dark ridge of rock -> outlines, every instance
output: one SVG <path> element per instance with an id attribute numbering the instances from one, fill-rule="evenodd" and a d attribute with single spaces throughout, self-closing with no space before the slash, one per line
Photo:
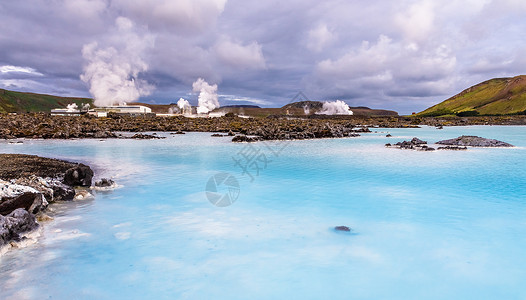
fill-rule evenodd
<path id="1" fill-rule="evenodd" d="M 21 208 L 18 208 L 6 216 L 5 217 L 0 215 L 0 247 L 12 241 L 18 241 L 22 239 L 21 235 L 28 232 L 32 231 L 38 228 L 39 226 L 34 215 L 31 214 L 27 211 Z"/>
<path id="2" fill-rule="evenodd" d="M 336 226 L 334 229 L 334 230 L 339 231 L 347 232 L 351 232 L 351 228 L 350 228 L 346 226 Z"/>
<path id="3" fill-rule="evenodd" d="M 40 157 L 32 155 L 16 154 L 0 154 L 0 178 L 6 180 L 16 179 L 25 177 L 29 177 L 32 175 L 45 178 L 46 177 L 59 178 L 63 176 L 67 170 L 76 166 L 78 164 L 60 160 Z"/>
<path id="4" fill-rule="evenodd" d="M 87 187 L 91 186 L 92 180 L 94 173 L 90 167 L 83 164 L 79 164 L 79 165 L 69 169 L 65 172 L 63 183 L 70 186 L 87 186 Z"/>
<path id="5" fill-rule="evenodd" d="M 392 137 L 392 135 L 391 134 L 387 134 L 386 137 Z"/>
<path id="6" fill-rule="evenodd" d="M 462 136 L 452 139 L 439 141 L 437 144 L 449 145 L 460 146 L 483 147 L 515 147 L 508 143 L 500 141 L 493 139 L 489 139 L 476 136 Z"/>
<path id="7" fill-rule="evenodd" d="M 215 133 L 217 134 L 212 134 L 211 137 L 223 137 L 228 135 L 219 134 Z"/>
<path id="8" fill-rule="evenodd" d="M 43 210 L 47 205 L 41 193 L 25 192 L 19 195 L 11 197 L 5 197 L 1 199 L 0 208 L 0 215 L 7 215 L 11 213 L 17 209 L 23 209 L 33 214 L 35 214 Z"/>

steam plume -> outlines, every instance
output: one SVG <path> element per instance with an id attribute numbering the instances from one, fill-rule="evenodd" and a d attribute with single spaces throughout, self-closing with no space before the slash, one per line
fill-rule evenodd
<path id="1" fill-rule="evenodd" d="M 220 106 L 218 99 L 217 90 L 217 84 L 209 85 L 204 79 L 200 78 L 193 83 L 193 92 L 199 92 L 197 114 L 204 114 L 208 113 L 216 108 Z"/>
<path id="2" fill-rule="evenodd" d="M 353 115 L 353 112 L 345 102 L 340 100 L 335 100 L 337 101 L 326 101 L 323 103 L 322 110 L 316 113 L 317 114 L 332 115 Z"/>
<path id="3" fill-rule="evenodd" d="M 76 103 L 70 103 L 72 104 L 68 104 L 67 107 L 67 111 L 70 112 L 74 112 L 78 110 L 78 107 Z"/>
<path id="4" fill-rule="evenodd" d="M 109 106 L 137 100 L 141 96 L 150 94 L 154 87 L 138 77 L 139 73 L 148 70 L 148 65 L 142 58 L 148 48 L 153 47 L 153 37 L 148 34 L 140 35 L 132 22 L 128 19 L 123 17 L 116 18 L 116 33 L 109 38 L 109 47 L 100 47 L 97 42 L 84 45 L 82 52 L 84 58 L 87 62 L 84 68 L 84 74 L 79 78 L 90 85 L 89 91 L 94 98 L 94 104 L 97 106 Z"/>
<path id="5" fill-rule="evenodd" d="M 191 114 L 192 112 L 192 108 L 189 102 L 186 100 L 182 98 L 181 97 L 177 103 L 177 105 L 180 110 L 180 112 L 186 115 Z"/>

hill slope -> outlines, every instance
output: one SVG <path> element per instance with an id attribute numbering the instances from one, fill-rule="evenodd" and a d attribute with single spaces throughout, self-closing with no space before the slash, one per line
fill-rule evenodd
<path id="1" fill-rule="evenodd" d="M 489 80 L 473 86 L 450 98 L 417 114 L 421 116 L 433 116 L 464 113 L 464 115 L 477 114 L 485 115 L 506 114 L 516 114 L 526 111 L 526 75 L 522 75 L 511 78 L 498 78 Z"/>
<path id="2" fill-rule="evenodd" d="M 10 91 L 8 90 L 0 89 L 0 113 L 11 112 L 48 112 L 55 108 L 65 108 L 68 104 L 75 103 L 80 107 L 81 104 L 86 103 L 93 104 L 92 99 L 86 98 L 80 98 L 62 97 L 50 95 L 30 93 Z"/>

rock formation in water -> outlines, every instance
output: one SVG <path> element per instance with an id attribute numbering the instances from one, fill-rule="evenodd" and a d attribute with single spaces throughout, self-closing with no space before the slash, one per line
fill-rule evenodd
<path id="1" fill-rule="evenodd" d="M 493 139 L 489 139 L 476 136 L 461 136 L 453 139 L 439 141 L 437 144 L 449 145 L 456 146 L 461 146 L 482 147 L 515 147 L 508 143 L 500 141 Z"/>

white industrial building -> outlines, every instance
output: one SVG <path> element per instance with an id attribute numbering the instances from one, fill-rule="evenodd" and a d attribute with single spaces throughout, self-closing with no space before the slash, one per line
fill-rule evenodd
<path id="1" fill-rule="evenodd" d="M 131 106 L 127 106 L 122 105 L 122 106 L 99 107 L 93 108 L 95 109 L 90 110 L 89 114 L 95 115 L 99 117 L 106 117 L 110 113 L 136 115 L 151 114 L 152 112 L 151 108 L 145 106 L 137 105 Z"/>

